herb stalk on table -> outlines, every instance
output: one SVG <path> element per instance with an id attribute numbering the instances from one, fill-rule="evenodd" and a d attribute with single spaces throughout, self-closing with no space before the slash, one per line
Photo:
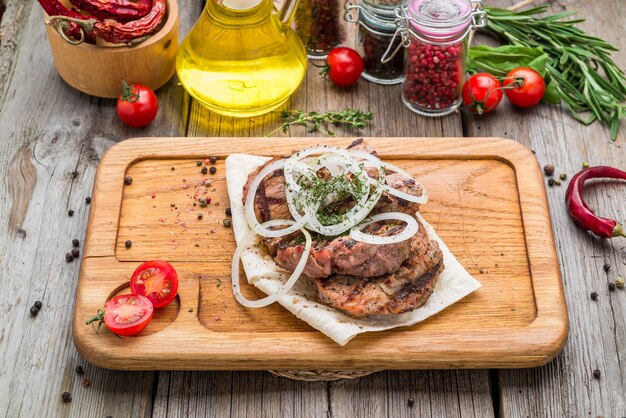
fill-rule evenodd
<path id="1" fill-rule="evenodd" d="M 335 136 L 335 132 L 327 128 L 328 125 L 338 126 L 342 125 L 355 130 L 361 129 L 365 128 L 367 122 L 373 119 L 373 114 L 370 112 L 364 112 L 360 110 L 347 108 L 341 111 L 330 111 L 322 113 L 314 112 L 306 112 L 299 110 L 285 110 L 281 112 L 281 117 L 284 121 L 280 127 L 266 134 L 265 137 L 270 136 L 280 130 L 287 134 L 290 126 L 295 125 L 304 126 L 309 128 L 309 132 L 321 132 L 330 136 Z"/>

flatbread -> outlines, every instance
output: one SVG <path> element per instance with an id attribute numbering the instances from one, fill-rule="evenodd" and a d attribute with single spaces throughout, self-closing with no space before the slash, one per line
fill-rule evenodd
<path id="1" fill-rule="evenodd" d="M 437 285 L 432 294 L 424 305 L 412 311 L 397 315 L 393 315 L 383 320 L 377 319 L 356 319 L 348 316 L 337 310 L 314 301 L 315 290 L 309 288 L 304 280 L 300 280 L 288 293 L 277 301 L 297 317 L 323 333 L 337 343 L 343 346 L 360 333 L 386 330 L 397 327 L 414 325 L 439 312 L 480 288 L 481 284 L 468 273 L 422 216 L 417 212 L 417 219 L 425 228 L 430 238 L 437 241 L 443 253 L 444 270 L 441 274 Z M 251 231 L 245 219 L 244 208 L 242 200 L 243 188 L 250 173 L 271 158 L 242 154 L 232 154 L 226 160 L 226 174 L 229 197 L 231 205 L 233 227 L 236 241 L 239 245 L 245 238 L 250 236 Z M 275 293 L 281 284 L 287 280 L 290 274 L 279 268 L 267 253 L 258 244 L 262 239 L 258 236 L 242 255 L 241 259 L 248 282 L 267 294 Z"/>

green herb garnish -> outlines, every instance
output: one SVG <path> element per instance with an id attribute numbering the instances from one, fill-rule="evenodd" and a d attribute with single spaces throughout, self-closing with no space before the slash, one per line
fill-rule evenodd
<path id="1" fill-rule="evenodd" d="M 320 132 L 329 136 L 335 136 L 335 132 L 327 128 L 329 125 L 336 126 L 344 126 L 356 130 L 365 128 L 367 122 L 373 119 L 373 114 L 370 112 L 364 112 L 360 110 L 347 108 L 341 111 L 330 111 L 322 113 L 314 112 L 306 112 L 299 110 L 286 110 L 282 111 L 280 117 L 285 120 L 280 127 L 266 134 L 265 137 L 270 136 L 280 130 L 287 134 L 290 126 L 295 125 L 308 127 L 310 133 L 315 132 Z"/>

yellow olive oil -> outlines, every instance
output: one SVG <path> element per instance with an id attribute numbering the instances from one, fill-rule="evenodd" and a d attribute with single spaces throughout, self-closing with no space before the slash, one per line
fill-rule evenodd
<path id="1" fill-rule="evenodd" d="M 176 65 L 178 77 L 186 90 L 197 100 L 212 111 L 231 116 L 249 117 L 261 115 L 279 107 L 296 91 L 305 76 L 306 68 L 306 50 L 299 38 L 286 22 L 281 21 L 270 0 L 264 0 L 249 8 L 241 10 L 238 3 L 244 0 L 224 0 L 223 4 L 215 0 L 208 0 L 201 17 L 182 43 L 178 53 Z"/>

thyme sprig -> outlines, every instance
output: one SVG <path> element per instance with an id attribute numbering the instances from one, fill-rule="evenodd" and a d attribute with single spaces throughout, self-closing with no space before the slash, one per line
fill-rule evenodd
<path id="1" fill-rule="evenodd" d="M 296 125 L 308 127 L 308 133 L 319 132 L 329 136 L 336 136 L 335 132 L 327 127 L 332 126 L 344 126 L 350 129 L 357 130 L 365 128 L 367 122 L 373 119 L 373 114 L 370 112 L 366 112 L 356 109 L 347 108 L 341 111 L 328 111 L 323 113 L 313 112 L 306 112 L 299 110 L 283 110 L 280 115 L 283 120 L 282 126 L 264 135 L 268 137 L 281 130 L 286 134 L 292 125 Z"/>
<path id="2" fill-rule="evenodd" d="M 545 69 L 555 83 L 560 97 L 565 105 L 575 118 L 587 126 L 598 119 L 610 127 L 611 140 L 615 140 L 618 133 L 620 119 L 626 116 L 626 76 L 609 55 L 619 49 L 602 39 L 587 34 L 575 26 L 585 19 L 563 20 L 576 12 L 566 12 L 540 17 L 535 16 L 548 11 L 548 6 L 544 5 L 517 12 L 496 8 L 485 8 L 488 15 L 487 29 L 504 41 L 513 45 L 531 48 L 540 48 L 550 56 Z"/>

